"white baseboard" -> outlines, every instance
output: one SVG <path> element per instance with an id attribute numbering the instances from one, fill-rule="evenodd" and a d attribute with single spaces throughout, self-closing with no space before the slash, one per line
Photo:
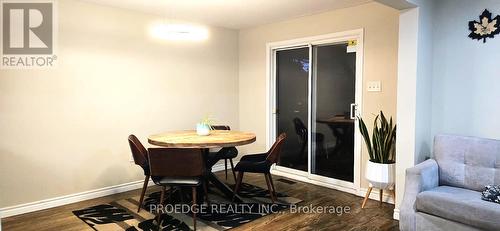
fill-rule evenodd
<path id="1" fill-rule="evenodd" d="M 82 201 L 106 196 L 142 188 L 144 180 L 137 181 L 121 184 L 102 188 L 58 197 L 22 204 L 6 207 L 0 208 L 0 218 L 4 218 L 17 215 L 41 210 L 65 205 Z M 215 172 L 220 171 L 225 169 L 223 161 L 222 163 L 218 163 L 212 167 L 212 171 Z M 149 186 L 154 184 L 151 180 L 148 185 Z M 228 163 L 228 169 L 232 168 Z M 233 163 L 236 164 L 237 162 Z"/>
<path id="2" fill-rule="evenodd" d="M 351 188 L 325 183 L 323 182 L 310 179 L 304 176 L 297 175 L 280 171 L 272 171 L 272 175 L 273 174 L 297 180 L 303 182 L 312 184 L 329 188 L 349 193 L 362 197 L 365 197 L 367 190 L 367 188 L 361 188 L 358 190 Z M 392 196 L 393 195 L 387 194 L 389 193 L 384 192 L 382 197 L 382 201 L 387 203 L 394 204 L 394 200 Z M 369 198 L 375 200 L 380 200 L 379 197 L 379 190 L 378 190 L 374 188 L 370 194 Z"/>
<path id="3" fill-rule="evenodd" d="M 394 211 L 393 215 L 393 219 L 398 220 L 399 220 L 399 212 L 400 212 L 398 208 L 395 208 Z"/>
<path id="4" fill-rule="evenodd" d="M 356 190 L 352 188 L 336 185 L 323 182 L 307 178 L 307 177 L 294 174 L 281 171 L 272 170 L 271 173 L 274 175 L 285 177 L 299 181 L 316 185 L 341 191 L 353 194 L 356 194 Z"/>
<path id="5" fill-rule="evenodd" d="M 119 193 L 137 189 L 143 187 L 144 180 L 136 181 L 102 188 L 58 197 L 43 200 L 22 204 L 1 208 L 0 209 L 0 218 L 3 218 L 17 215 L 41 210 L 87 200 Z M 148 185 L 152 185 L 151 180 Z"/>

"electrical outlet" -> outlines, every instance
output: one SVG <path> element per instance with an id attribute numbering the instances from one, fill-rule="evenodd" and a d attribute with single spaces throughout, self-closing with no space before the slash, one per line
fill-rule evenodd
<path id="1" fill-rule="evenodd" d="M 367 91 L 370 92 L 380 92 L 381 90 L 381 82 L 379 81 L 368 81 L 367 86 Z"/>

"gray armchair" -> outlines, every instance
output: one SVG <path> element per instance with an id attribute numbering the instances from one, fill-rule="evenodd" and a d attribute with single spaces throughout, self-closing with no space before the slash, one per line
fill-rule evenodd
<path id="1" fill-rule="evenodd" d="M 406 170 L 405 192 L 400 209 L 400 229 L 404 231 L 427 230 L 452 230 L 456 231 L 465 230 L 500 230 L 500 204 L 485 201 L 481 200 L 481 192 L 486 184 L 500 184 L 500 141 L 496 140 L 450 135 L 437 135 L 434 141 L 434 157 Z"/>

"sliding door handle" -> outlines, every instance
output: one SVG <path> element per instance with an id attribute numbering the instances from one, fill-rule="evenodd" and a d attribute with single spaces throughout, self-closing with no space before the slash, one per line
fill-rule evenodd
<path id="1" fill-rule="evenodd" d="M 354 119 L 352 120 L 356 119 L 357 113 L 357 104 L 355 103 L 351 103 L 350 106 L 350 119 Z"/>

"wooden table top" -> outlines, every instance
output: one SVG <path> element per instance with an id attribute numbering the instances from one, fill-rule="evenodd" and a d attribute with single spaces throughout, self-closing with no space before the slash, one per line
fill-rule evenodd
<path id="1" fill-rule="evenodd" d="M 149 136 L 147 141 L 151 144 L 159 146 L 175 148 L 205 148 L 230 147 L 239 146 L 252 143 L 256 141 L 256 135 L 252 133 L 238 131 L 224 130 L 211 130 L 208 136 L 198 136 L 195 130 L 185 130 L 183 131 L 172 131 Z"/>

